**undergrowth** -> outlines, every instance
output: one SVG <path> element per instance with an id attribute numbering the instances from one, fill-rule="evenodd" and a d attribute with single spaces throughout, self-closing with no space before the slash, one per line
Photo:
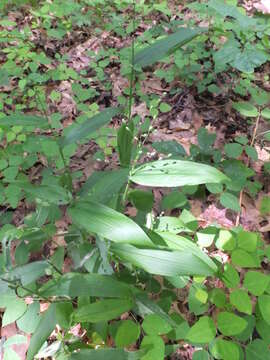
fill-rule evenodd
<path id="1" fill-rule="evenodd" d="M 251 165 L 258 160 L 256 144 L 267 153 L 270 131 L 260 131 L 260 124 L 270 120 L 269 96 L 267 89 L 269 74 L 262 72 L 269 59 L 270 20 L 265 16 L 248 16 L 232 1 L 213 0 L 188 4 L 184 12 L 193 14 L 189 22 L 180 14 L 174 16 L 166 1 L 158 3 L 154 1 L 56 0 L 40 1 L 2 2 L 0 28 L 1 51 L 0 176 L 0 232 L 1 244 L 0 267 L 0 308 L 4 309 L 2 327 L 15 322 L 21 333 L 0 342 L 6 359 L 18 359 L 12 345 L 27 342 L 25 334 L 31 334 L 26 360 L 37 358 L 72 359 L 133 359 L 155 360 L 169 358 L 180 349 L 189 346 L 193 353 L 193 360 L 221 359 L 228 360 L 264 360 L 270 358 L 270 279 L 269 274 L 270 246 L 259 231 L 248 231 L 241 225 L 241 210 L 244 195 L 254 198 L 267 187 L 264 182 L 270 171 L 269 163 L 265 162 L 260 178 Z M 249 125 L 252 131 L 227 140 L 226 146 L 216 146 L 216 134 L 202 126 L 198 131 L 196 144 L 191 144 L 189 154 L 179 142 L 172 140 L 150 142 L 160 116 L 168 116 L 174 111 L 170 98 L 192 88 L 199 97 L 223 97 L 241 120 Z M 204 226 L 191 212 L 191 199 L 206 200 L 210 196 L 229 211 L 235 225 L 225 228 L 215 222 Z M 77 68 L 63 49 L 96 37 L 100 49 L 88 49 L 85 53 L 90 61 Z M 144 91 L 142 84 L 149 80 L 149 76 L 154 76 L 165 84 L 181 81 L 183 88 L 173 87 L 162 95 Z M 58 108 L 67 89 L 71 94 L 73 109 L 61 113 Z M 111 67 L 125 83 L 122 93 L 115 93 Z M 270 198 L 266 194 L 261 201 L 261 216 L 266 217 L 270 212 Z M 113 33 L 115 48 L 108 43 L 101 46 L 103 32 Z M 105 164 L 105 168 L 86 171 L 93 163 Z M 144 104 L 145 114 L 133 113 L 138 104 Z M 163 191 L 159 200 L 153 195 L 156 188 Z M 22 15 L 12 21 L 12 16 L 19 8 Z M 159 18 L 159 24 L 150 27 L 153 17 Z M 86 153 L 88 157 L 82 168 L 79 163 Z M 71 85 L 62 91 L 59 86 L 64 83 Z M 46 305 L 46 309 L 40 314 L 40 304 Z M 142 23 L 147 24 L 145 32 L 140 30 Z M 74 332 L 79 323 L 80 331 Z"/>

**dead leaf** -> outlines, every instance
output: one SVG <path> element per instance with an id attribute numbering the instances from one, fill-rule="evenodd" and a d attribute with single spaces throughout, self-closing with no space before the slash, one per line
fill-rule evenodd
<path id="1" fill-rule="evenodd" d="M 204 226 L 202 227 L 206 227 L 212 224 L 216 223 L 226 228 L 230 228 L 234 225 L 232 221 L 227 218 L 226 217 L 226 209 L 219 209 L 213 204 L 206 209 L 204 211 L 200 216 L 200 221 L 203 220 L 204 222 Z"/>
<path id="2" fill-rule="evenodd" d="M 254 3 L 254 7 L 255 7 L 257 11 L 262 12 L 264 14 L 270 14 L 270 0 L 261 0 L 258 2 Z"/>

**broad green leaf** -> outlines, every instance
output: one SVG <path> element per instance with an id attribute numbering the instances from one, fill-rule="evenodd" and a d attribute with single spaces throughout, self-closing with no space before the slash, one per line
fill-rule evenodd
<path id="1" fill-rule="evenodd" d="M 122 321 L 117 329 L 117 332 L 115 338 L 115 342 L 117 347 L 126 347 L 136 342 L 140 334 L 140 328 L 139 324 L 137 324 L 130 320 L 126 320 Z"/>
<path id="2" fill-rule="evenodd" d="M 22 188 L 25 193 L 36 199 L 40 199 L 50 203 L 61 205 L 67 204 L 69 203 L 71 199 L 71 195 L 67 192 L 67 190 L 62 187 L 58 185 L 34 185 L 27 183 L 17 181 L 13 184 L 18 187 Z"/>
<path id="3" fill-rule="evenodd" d="M 134 305 L 133 299 L 110 299 L 108 300 L 103 300 L 83 306 L 77 310 L 74 311 L 72 316 L 75 321 L 80 322 L 84 322 L 97 323 L 103 321 L 108 321 L 118 317 L 125 312 L 129 311 Z"/>
<path id="4" fill-rule="evenodd" d="M 37 128 L 48 128 L 49 126 L 47 119 L 45 118 L 33 115 L 29 115 L 21 114 L 17 113 L 19 114 L 7 115 L 5 116 L 0 118 L 0 127 L 3 126 L 11 127 L 16 126 L 22 126 L 24 127 L 29 126 Z"/>
<path id="5" fill-rule="evenodd" d="M 166 334 L 172 330 L 172 328 L 170 324 L 162 318 L 156 314 L 151 314 L 146 316 L 142 324 L 142 327 L 146 334 L 151 335 L 159 335 Z"/>
<path id="6" fill-rule="evenodd" d="M 198 144 L 201 150 L 204 154 L 208 154 L 211 153 L 212 149 L 213 144 L 214 145 L 216 139 L 216 135 L 217 134 L 208 132 L 204 127 L 201 127 L 198 131 L 197 140 L 198 138 Z"/>
<path id="7" fill-rule="evenodd" d="M 270 213 L 270 196 L 263 196 L 263 197 L 260 204 L 260 213 L 263 215 L 269 215 Z"/>
<path id="8" fill-rule="evenodd" d="M 203 350 L 199 350 L 195 352 L 194 352 L 192 356 L 192 360 L 209 360 L 209 355 L 207 351 Z"/>
<path id="9" fill-rule="evenodd" d="M 244 342 L 248 341 L 252 337 L 254 330 L 256 321 L 254 316 L 252 315 L 244 315 L 243 318 L 244 319 L 247 321 L 247 327 L 239 334 L 235 335 L 235 338 L 239 341 Z"/>
<path id="10" fill-rule="evenodd" d="M 240 26 L 244 28 L 257 25 L 256 24 L 256 20 L 244 14 L 239 10 L 242 9 L 230 3 L 226 3 L 225 4 L 223 0 L 211 0 L 208 2 L 208 6 L 216 11 L 222 18 L 231 17 L 237 20 Z"/>
<path id="11" fill-rule="evenodd" d="M 192 326 L 187 334 L 187 340 L 193 343 L 203 344 L 211 342 L 215 337 L 216 335 L 216 329 L 215 325 L 213 321 L 210 317 L 206 316 L 203 316 Z"/>
<path id="12" fill-rule="evenodd" d="M 200 258 L 202 262 L 206 264 L 214 271 L 216 270 L 216 266 L 212 260 L 194 243 L 191 241 L 181 236 L 176 235 L 168 232 L 157 232 L 162 238 L 166 243 L 169 248 L 173 250 L 177 250 L 185 252 L 189 252 L 191 253 L 196 257 Z"/>
<path id="13" fill-rule="evenodd" d="M 223 230 L 223 229 L 219 231 L 219 233 L 218 237 L 216 241 L 216 247 L 221 250 L 226 251 L 230 251 L 234 249 L 236 245 L 236 240 L 233 234 L 228 230 Z"/>
<path id="14" fill-rule="evenodd" d="M 106 206 L 90 201 L 78 201 L 74 206 L 68 209 L 68 213 L 75 224 L 83 228 L 87 231 L 98 235 L 117 243 L 127 243 L 145 246 L 153 246 L 153 244 L 143 230 L 133 221 L 124 215 Z"/>
<path id="15" fill-rule="evenodd" d="M 66 296 L 74 298 L 75 297 L 87 296 L 108 298 L 121 297 L 119 298 L 127 297 L 131 296 L 133 287 L 124 283 L 121 283 L 111 276 L 107 275 L 93 274 L 89 274 L 69 273 L 64 275 L 56 282 L 49 282 L 43 286 L 40 290 L 40 294 L 45 297 L 56 296 Z"/>
<path id="16" fill-rule="evenodd" d="M 178 325 L 177 324 L 159 305 L 144 294 L 138 294 L 135 299 L 136 303 L 136 308 L 134 308 L 134 311 L 140 315 L 141 317 L 145 317 L 147 315 L 152 314 L 156 314 L 172 326 L 174 327 Z"/>
<path id="17" fill-rule="evenodd" d="M 238 273 L 235 268 L 231 265 L 229 264 L 225 264 L 224 269 L 224 271 L 222 275 L 222 280 L 227 287 L 229 288 L 233 288 L 237 287 L 240 281 L 240 278 Z"/>
<path id="18" fill-rule="evenodd" d="M 210 347 L 211 353 L 216 359 L 231 360 L 240 360 L 240 349 L 238 345 L 239 344 L 234 343 L 234 342 L 218 338 L 214 342 Z"/>
<path id="19" fill-rule="evenodd" d="M 202 248 L 210 247 L 212 244 L 215 238 L 217 233 L 217 229 L 214 227 L 208 227 L 204 229 L 202 229 L 196 233 L 195 238 L 197 242 L 198 245 Z"/>
<path id="20" fill-rule="evenodd" d="M 265 343 L 269 346 L 270 344 L 270 324 L 263 320 L 260 320 L 256 322 L 256 329 L 259 334 Z"/>
<path id="21" fill-rule="evenodd" d="M 256 251 L 258 239 L 258 235 L 255 233 L 254 232 L 240 231 L 237 235 L 237 239 L 238 247 L 246 251 L 251 253 Z"/>
<path id="22" fill-rule="evenodd" d="M 257 161 L 258 159 L 258 154 L 256 148 L 252 146 L 246 145 L 245 147 L 245 151 L 249 158 L 250 157 L 253 161 Z"/>
<path id="23" fill-rule="evenodd" d="M 256 268 L 260 266 L 260 263 L 258 259 L 256 254 L 252 253 L 249 253 L 241 249 L 237 249 L 233 251 L 231 255 L 231 259 L 233 264 L 244 268 Z"/>
<path id="24" fill-rule="evenodd" d="M 210 267 L 209 264 L 201 259 L 200 254 L 196 255 L 190 251 L 175 251 L 157 250 L 139 249 L 131 245 L 125 244 L 113 244 L 111 249 L 119 258 L 143 269 L 149 273 L 166 276 L 187 275 L 195 275 L 210 276 L 214 275 L 217 270 L 216 266 L 213 262 Z"/>
<path id="25" fill-rule="evenodd" d="M 173 330 L 169 332 L 166 336 L 167 336 L 169 340 L 173 340 L 174 341 L 178 340 L 182 340 L 186 339 L 186 336 L 190 328 L 188 322 L 184 320 L 184 318 L 177 313 L 173 313 L 171 316 L 176 323 L 177 325 L 173 327 Z"/>
<path id="26" fill-rule="evenodd" d="M 164 196 L 161 203 L 162 209 L 171 209 L 180 208 L 184 206 L 187 202 L 188 201 L 186 197 L 182 192 L 177 191 L 173 191 L 167 195 Z"/>
<path id="27" fill-rule="evenodd" d="M 168 104 L 164 102 L 161 102 L 159 108 L 162 113 L 166 113 L 170 111 L 171 110 L 171 106 Z"/>
<path id="28" fill-rule="evenodd" d="M 208 309 L 209 306 L 207 300 L 208 295 L 206 289 L 203 285 L 193 282 L 193 283 L 189 290 L 188 299 L 188 305 L 189 311 L 190 313 L 194 313 L 196 315 L 201 315 L 206 313 Z"/>
<path id="29" fill-rule="evenodd" d="M 206 187 L 209 192 L 214 194 L 218 194 L 223 192 L 223 184 L 218 184 L 218 183 L 216 184 L 206 184 Z"/>
<path id="30" fill-rule="evenodd" d="M 57 302 L 56 304 L 56 308 L 55 312 L 56 314 L 57 324 L 63 329 L 68 330 L 71 324 L 71 316 L 73 311 L 73 307 L 71 302 Z"/>
<path id="31" fill-rule="evenodd" d="M 15 268 L 8 273 L 8 278 L 11 280 L 16 280 L 16 279 L 21 281 L 22 285 L 26 285 L 31 283 L 39 278 L 45 274 L 45 270 L 49 268 L 49 264 L 45 261 L 37 261 L 35 262 L 29 263 L 25 265 L 19 266 Z"/>
<path id="32" fill-rule="evenodd" d="M 230 295 L 230 302 L 238 311 L 251 315 L 252 313 L 252 305 L 251 300 L 247 293 L 244 290 L 240 289 L 236 289 L 238 290 L 234 290 Z"/>
<path id="33" fill-rule="evenodd" d="M 117 169 L 119 170 L 107 171 L 101 171 L 95 172 L 89 177 L 81 188 L 79 192 L 80 197 L 85 198 L 85 196 L 94 201 L 104 204 L 108 204 L 110 200 L 118 194 L 123 185 L 127 182 L 129 170 L 127 169 Z"/>
<path id="34" fill-rule="evenodd" d="M 131 190 L 128 195 L 128 200 L 130 200 L 135 207 L 139 210 L 148 212 L 151 211 L 152 208 L 154 203 L 154 197 L 153 193 L 149 191 L 145 191 L 137 189 L 133 189 L 135 190 Z"/>
<path id="35" fill-rule="evenodd" d="M 258 301 L 259 309 L 261 313 L 263 318 L 267 323 L 269 326 L 270 324 L 270 295 L 262 295 L 258 297 Z"/>
<path id="36" fill-rule="evenodd" d="M 39 322 L 39 318 L 40 306 L 38 302 L 34 302 L 28 306 L 27 310 L 22 317 L 16 321 L 16 323 L 19 329 L 24 332 L 28 334 L 30 334 L 34 332 Z"/>
<path id="37" fill-rule="evenodd" d="M 101 127 L 110 122 L 112 118 L 117 115 L 121 112 L 121 108 L 107 108 L 91 118 L 87 120 L 83 123 L 77 125 L 70 130 L 60 141 L 60 145 L 63 147 L 81 140 L 84 139 L 97 130 Z"/>
<path id="38" fill-rule="evenodd" d="M 146 186 L 169 187 L 175 187 L 189 185 L 196 185 L 208 183 L 219 183 L 228 180 L 226 176 L 216 169 L 208 165 L 188 161 L 178 160 L 159 160 L 154 162 L 142 165 L 137 168 L 130 177 L 130 180 L 137 184 Z"/>
<path id="39" fill-rule="evenodd" d="M 220 200 L 221 204 L 226 208 L 230 209 L 236 212 L 240 212 L 241 209 L 239 203 L 239 199 L 234 195 L 228 192 L 225 192 L 221 195 Z"/>
<path id="40" fill-rule="evenodd" d="M 173 156 L 185 156 L 186 154 L 185 150 L 181 144 L 174 140 L 170 140 L 172 141 L 162 141 L 154 142 L 150 145 L 159 153 L 160 153 Z"/>
<path id="41" fill-rule="evenodd" d="M 163 341 L 161 337 L 160 336 L 150 335 L 146 335 L 143 339 L 142 343 L 141 344 L 141 349 L 145 349 L 147 351 L 145 355 L 141 357 L 141 360 L 154 360 L 152 359 L 159 360 L 164 360 L 165 350 L 165 346 Z"/>
<path id="42" fill-rule="evenodd" d="M 268 54 L 264 51 L 261 50 L 255 46 L 250 45 L 245 48 L 242 52 L 237 54 L 235 59 L 232 63 L 231 65 L 237 69 L 242 72 L 249 73 L 253 73 L 255 69 L 265 63 L 268 59 Z"/>
<path id="43" fill-rule="evenodd" d="M 239 316 L 235 315 L 234 313 L 226 312 L 220 312 L 217 318 L 217 322 L 218 328 L 221 333 L 226 336 L 231 336 L 239 334 L 247 327 L 247 321 Z"/>
<path id="44" fill-rule="evenodd" d="M 243 284 L 246 289 L 252 294 L 256 296 L 259 296 L 263 294 L 269 285 L 270 279 L 269 275 L 264 274 L 260 272 L 254 271 L 248 271 L 245 275 Z"/>
<path id="45" fill-rule="evenodd" d="M 226 296 L 225 292 L 222 289 L 218 288 L 214 288 L 209 294 L 209 300 L 219 308 L 224 308 L 226 304 Z"/>
<path id="46" fill-rule="evenodd" d="M 241 155 L 243 151 L 243 146 L 237 143 L 229 143 L 224 146 L 224 148 L 225 152 L 228 157 L 236 159 L 241 156 Z"/>
<path id="47" fill-rule="evenodd" d="M 173 34 L 172 34 L 162 39 L 157 41 L 153 44 L 138 52 L 135 55 L 134 64 L 143 67 L 151 65 L 160 60 L 169 54 L 185 44 L 190 41 L 198 35 L 206 31 L 206 29 L 202 28 L 191 29 L 187 28 L 181 28 Z"/>
<path id="48" fill-rule="evenodd" d="M 27 306 L 23 299 L 21 299 L 14 295 L 5 295 L 5 294 L 1 296 L 0 308 L 1 307 L 2 307 L 6 308 L 2 320 L 2 326 L 5 326 L 12 323 L 18 319 L 26 312 L 27 308 Z"/>
<path id="49" fill-rule="evenodd" d="M 219 50 L 214 53 L 213 57 L 215 64 L 215 68 L 218 69 L 222 68 L 223 69 L 226 64 L 233 62 L 236 56 L 241 53 L 240 47 L 241 45 L 239 41 L 234 38 L 229 38 L 226 42 Z"/>
<path id="50" fill-rule="evenodd" d="M 270 108 L 264 108 L 266 109 L 262 110 L 261 114 L 263 118 L 268 119 L 266 120 L 270 120 Z"/>
<path id="51" fill-rule="evenodd" d="M 246 350 L 246 360 L 270 360 L 270 351 L 268 347 L 265 342 L 260 339 L 256 339 L 247 345 Z"/>
<path id="52" fill-rule="evenodd" d="M 27 356 L 26 360 L 32 360 L 39 350 L 43 344 L 47 339 L 54 329 L 56 325 L 56 317 L 55 310 L 56 306 L 55 304 L 51 304 L 46 312 L 41 316 L 40 321 L 34 333 L 31 338 L 27 354 Z"/>
<path id="53" fill-rule="evenodd" d="M 238 102 L 233 104 L 233 108 L 237 110 L 240 114 L 246 117 L 257 117 L 259 114 L 257 108 L 253 105 L 247 102 Z"/>
<path id="54" fill-rule="evenodd" d="M 105 348 L 103 349 L 96 349 L 98 350 L 90 349 L 82 349 L 78 352 L 76 352 L 72 353 L 68 359 L 71 360 L 84 360 L 88 359 L 95 360 L 141 360 L 141 356 L 145 353 L 140 351 L 130 352 L 121 349 Z"/>

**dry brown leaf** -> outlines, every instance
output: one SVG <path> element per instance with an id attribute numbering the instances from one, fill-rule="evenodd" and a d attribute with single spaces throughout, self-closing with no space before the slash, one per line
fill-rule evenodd
<path id="1" fill-rule="evenodd" d="M 264 14 L 270 14 L 270 0 L 261 0 L 258 2 L 254 3 L 254 7 L 255 7 L 257 11 L 262 12 Z"/>
<path id="2" fill-rule="evenodd" d="M 199 220 L 203 220 L 205 223 L 204 227 L 208 226 L 214 223 L 216 223 L 226 228 L 230 228 L 234 225 L 232 221 L 227 218 L 226 217 L 226 209 L 219 209 L 213 204 L 206 209 L 204 211 L 200 216 Z"/>
<path id="3" fill-rule="evenodd" d="M 1 339 L 7 339 L 18 334 L 25 336 L 27 338 L 27 342 L 16 345 L 12 345 L 11 347 L 17 354 L 21 360 L 25 360 L 26 356 L 26 353 L 29 345 L 30 339 L 30 335 L 26 334 L 18 329 L 15 322 L 1 328 Z M 1 359 L 1 355 L 0 353 L 0 357 Z"/>

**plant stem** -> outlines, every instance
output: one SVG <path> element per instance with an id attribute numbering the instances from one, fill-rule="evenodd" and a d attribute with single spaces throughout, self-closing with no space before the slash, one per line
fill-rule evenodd
<path id="1" fill-rule="evenodd" d="M 133 17 L 132 21 L 133 27 L 132 37 L 131 52 L 131 70 L 129 86 L 129 94 L 128 113 L 128 124 L 131 120 L 132 112 L 132 106 L 134 90 L 135 71 L 134 67 L 135 49 L 135 34 L 134 36 L 135 28 L 135 16 L 136 12 L 135 4 L 135 0 L 133 0 Z"/>
<path id="2" fill-rule="evenodd" d="M 59 149 L 59 153 L 63 163 L 65 175 L 66 173 L 69 179 L 69 183 L 72 184 L 72 178 L 70 170 L 66 162 L 63 151 L 63 150 L 60 144 L 58 147 Z M 41 107 L 42 112 L 46 119 L 47 119 L 48 123 L 50 126 L 51 128 L 51 121 L 46 109 L 44 107 L 42 101 L 41 101 L 38 93 L 36 91 L 35 93 L 36 99 L 37 99 Z M 72 189 L 68 188 L 68 189 L 72 194 Z M 52 127 L 51 130 L 53 130 Z"/>
<path id="3" fill-rule="evenodd" d="M 250 146 L 253 146 L 255 142 L 256 136 L 258 129 L 261 116 L 261 111 L 259 108 L 259 114 L 256 120 L 255 126 L 253 132 L 252 138 L 251 141 Z M 239 226 L 241 213 L 241 210 L 243 198 L 243 188 L 240 192 L 239 201 L 240 211 L 237 215 L 235 226 Z M 248 168 L 250 164 L 250 158 L 248 155 L 247 166 Z"/>

